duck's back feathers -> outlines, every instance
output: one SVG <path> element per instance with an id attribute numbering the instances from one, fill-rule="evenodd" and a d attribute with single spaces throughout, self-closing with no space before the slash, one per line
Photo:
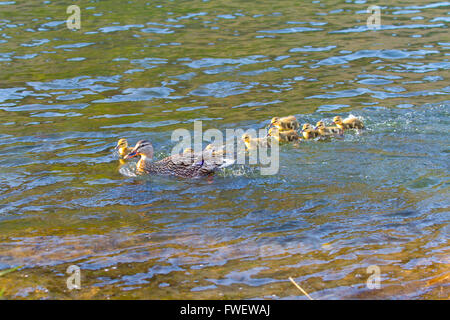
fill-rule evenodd
<path id="1" fill-rule="evenodd" d="M 203 152 L 201 153 L 188 153 L 172 155 L 156 162 L 143 161 L 138 164 L 138 170 L 147 174 L 172 175 L 181 177 L 192 178 L 206 176 L 219 169 L 234 164 L 229 161 L 224 159 L 219 155 L 214 155 L 208 152 Z"/>

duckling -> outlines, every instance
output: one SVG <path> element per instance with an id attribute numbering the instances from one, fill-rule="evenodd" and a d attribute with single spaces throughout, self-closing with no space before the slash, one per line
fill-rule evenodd
<path id="1" fill-rule="evenodd" d="M 128 147 L 128 143 L 126 139 L 122 138 L 123 139 L 119 139 L 116 147 L 114 148 L 117 150 L 118 150 L 119 155 L 123 158 L 128 154 L 131 152 L 132 148 L 130 147 Z"/>
<path id="2" fill-rule="evenodd" d="M 343 120 L 340 116 L 336 116 L 333 118 L 333 122 L 340 128 L 343 130 L 348 129 L 363 129 L 364 125 L 362 121 L 354 116 L 350 115 L 350 116 Z"/>
<path id="3" fill-rule="evenodd" d="M 310 123 L 305 123 L 302 128 L 301 132 L 303 136 L 304 139 L 307 140 L 316 138 L 319 134 L 318 131 L 313 128 Z"/>
<path id="4" fill-rule="evenodd" d="M 259 146 L 266 147 L 270 147 L 270 141 L 269 137 L 256 138 L 250 137 L 252 136 L 248 134 L 244 134 L 243 136 L 242 134 L 242 139 L 244 142 L 247 149 L 248 150 L 257 148 Z"/>
<path id="5" fill-rule="evenodd" d="M 211 152 L 211 154 L 215 156 L 216 155 L 224 155 L 226 152 L 225 146 L 223 145 L 213 144 L 209 144 L 205 147 L 204 152 Z"/>
<path id="6" fill-rule="evenodd" d="M 318 121 L 316 124 L 315 130 L 317 130 L 318 134 L 322 137 L 341 136 L 343 135 L 343 131 L 341 128 L 337 127 L 326 127 L 323 121 Z"/>
<path id="7" fill-rule="evenodd" d="M 183 154 L 190 154 L 194 152 L 195 151 L 191 148 L 189 147 L 183 150 Z"/>
<path id="8" fill-rule="evenodd" d="M 296 130 L 282 131 L 280 131 L 277 127 L 273 127 L 269 129 L 268 135 L 272 137 L 278 141 L 279 142 L 291 142 L 298 141 L 300 138 Z"/>
<path id="9" fill-rule="evenodd" d="M 271 126 L 273 125 L 279 129 L 279 131 L 298 130 L 299 128 L 299 124 L 295 116 L 291 115 L 290 116 L 284 117 L 283 118 L 275 117 L 271 119 Z"/>
<path id="10" fill-rule="evenodd" d="M 153 154 L 154 153 L 152 144 L 146 140 L 140 140 L 135 146 L 129 154 L 124 158 L 128 160 L 139 155 L 141 158 L 136 165 L 137 171 L 142 174 L 165 175 L 170 175 L 187 178 L 195 178 L 209 175 L 218 169 L 226 167 L 233 164 L 235 162 L 228 159 L 226 159 L 220 163 L 210 160 L 203 152 L 199 153 L 192 153 L 172 155 L 156 162 L 152 162 Z"/>

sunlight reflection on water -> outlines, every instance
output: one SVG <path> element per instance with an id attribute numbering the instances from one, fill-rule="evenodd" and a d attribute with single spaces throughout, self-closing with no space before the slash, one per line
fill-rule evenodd
<path id="1" fill-rule="evenodd" d="M 155 4 L 146 2 L 124 4 L 117 1 L 101 2 L 82 7 L 82 30 L 73 32 L 66 29 L 63 4 L 49 3 L 44 7 L 0 1 L 0 115 L 4 116 L 0 128 L 0 270 L 24 264 L 24 269 L 0 280 L 7 298 L 67 298 L 64 288 L 66 266 L 76 264 L 82 268 L 84 289 L 73 296 L 78 298 L 201 299 L 239 298 L 303 299 L 287 279 L 292 277 L 316 299 L 362 298 L 446 298 L 444 275 L 448 270 L 448 205 L 449 103 L 448 68 L 448 1 L 423 4 L 410 0 L 408 5 L 382 7 L 382 29 L 373 32 L 365 26 L 367 1 L 341 1 L 332 5 L 318 1 L 301 5 L 287 0 L 274 11 L 272 4 L 242 3 L 235 9 L 221 1 Z M 171 131 L 180 128 L 193 129 L 192 121 L 203 120 L 204 129 L 265 128 L 272 117 L 293 114 L 303 123 L 324 120 L 329 124 L 333 116 L 352 114 L 362 118 L 367 128 L 361 133 L 349 132 L 344 138 L 281 146 L 280 172 L 273 176 L 261 176 L 258 166 L 236 165 L 219 171 L 211 180 L 136 176 L 134 162 L 120 163 L 113 149 L 119 138 L 127 138 L 131 144 L 144 138 L 153 142 L 158 160 L 171 153 Z M 365 284 L 368 265 L 381 266 L 382 290 L 368 290 Z"/>

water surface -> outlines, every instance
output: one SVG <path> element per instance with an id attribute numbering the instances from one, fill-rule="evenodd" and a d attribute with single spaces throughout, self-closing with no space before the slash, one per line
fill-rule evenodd
<path id="1" fill-rule="evenodd" d="M 0 1 L 0 270 L 23 265 L 22 269 L 1 278 L 0 285 L 6 298 L 23 299 L 54 298 L 219 299 L 306 299 L 287 279 L 292 276 L 314 299 L 448 299 L 449 231 L 449 71 L 450 67 L 449 2 L 406 1 L 381 7 L 381 28 L 375 32 L 366 27 L 368 3 L 364 0 L 247 2 L 243 1 L 77 1 L 81 9 L 81 30 L 71 31 L 66 28 L 66 6 L 56 1 L 15 1 Z M 351 114 L 362 118 L 368 130 L 360 134 L 348 133 L 344 139 L 281 147 L 279 174 L 272 176 L 261 176 L 257 166 L 237 165 L 216 175 L 212 181 L 132 177 L 119 173 L 120 164 L 112 150 L 117 140 L 126 136 L 133 143 L 145 137 L 154 143 L 157 159 L 170 152 L 174 144 L 170 139 L 173 129 L 193 129 L 194 120 L 203 120 L 203 128 L 263 128 L 273 116 L 295 114 L 302 123 Z M 74 264 L 82 269 L 82 289 L 68 292 L 66 268 Z M 381 290 L 367 289 L 368 266 L 377 265 L 381 272 Z"/>

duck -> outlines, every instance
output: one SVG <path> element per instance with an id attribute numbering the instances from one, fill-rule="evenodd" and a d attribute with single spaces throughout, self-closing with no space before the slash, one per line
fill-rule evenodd
<path id="1" fill-rule="evenodd" d="M 123 158 L 128 154 L 131 152 L 132 148 L 128 146 L 128 143 L 126 139 L 122 138 L 118 140 L 117 145 L 115 148 L 118 152 L 121 158 Z"/>
<path id="2" fill-rule="evenodd" d="M 336 126 L 334 127 L 327 127 L 323 121 L 318 121 L 316 124 L 315 130 L 318 132 L 319 136 L 324 137 L 338 136 L 342 136 L 343 134 L 343 130 L 340 128 Z"/>
<path id="3" fill-rule="evenodd" d="M 244 142 L 247 149 L 248 150 L 252 149 L 256 149 L 258 146 L 265 147 L 270 147 L 270 140 L 268 136 L 259 138 L 255 138 L 251 136 L 252 135 L 246 133 L 242 135 L 242 139 Z"/>
<path id="4" fill-rule="evenodd" d="M 275 117 L 271 119 L 271 121 L 270 125 L 276 127 L 281 131 L 298 130 L 299 128 L 299 124 L 295 116 L 291 115 L 290 116 L 279 118 L 280 117 Z"/>
<path id="5" fill-rule="evenodd" d="M 318 137 L 319 134 L 318 131 L 313 128 L 311 124 L 307 123 L 305 123 L 302 127 L 302 128 L 301 132 L 304 139 L 307 140 L 314 139 L 314 138 Z"/>
<path id="6" fill-rule="evenodd" d="M 298 141 L 300 138 L 296 130 L 282 131 L 280 131 L 277 127 L 273 127 L 269 129 L 268 135 L 272 137 L 278 141 L 279 142 L 291 142 Z"/>
<path id="7" fill-rule="evenodd" d="M 342 130 L 349 129 L 363 129 L 364 125 L 362 121 L 356 117 L 352 115 L 350 115 L 350 116 L 343 120 L 340 116 L 336 116 L 333 118 L 333 122 L 335 123 L 337 127 L 341 128 Z"/>
<path id="8" fill-rule="evenodd" d="M 137 172 L 141 174 L 160 175 L 170 175 L 185 178 L 197 178 L 211 175 L 217 170 L 231 165 L 235 162 L 229 159 L 225 159 L 219 163 L 203 152 L 199 153 L 194 153 L 194 152 L 172 155 L 156 162 L 152 162 L 154 150 L 150 141 L 146 140 L 139 140 L 129 154 L 125 155 L 126 160 L 131 159 L 137 156 L 141 157 L 136 166 Z"/>

